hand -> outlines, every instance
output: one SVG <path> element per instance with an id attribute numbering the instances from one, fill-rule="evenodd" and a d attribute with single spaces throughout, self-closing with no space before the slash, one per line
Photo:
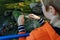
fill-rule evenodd
<path id="1" fill-rule="evenodd" d="M 29 18 L 39 20 L 40 18 L 40 17 L 34 14 L 29 14 Z"/>
<path id="2" fill-rule="evenodd" d="M 20 15 L 17 22 L 19 26 L 20 25 L 24 25 L 24 15 Z"/>

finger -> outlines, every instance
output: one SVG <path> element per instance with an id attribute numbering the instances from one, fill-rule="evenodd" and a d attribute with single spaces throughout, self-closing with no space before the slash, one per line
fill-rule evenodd
<path id="1" fill-rule="evenodd" d="M 32 16 L 28 17 L 31 19 L 34 19 L 34 17 Z"/>
<path id="2" fill-rule="evenodd" d="M 30 14 L 32 16 L 35 14 Z"/>
<path id="3" fill-rule="evenodd" d="M 29 18 L 29 16 L 24 16 L 27 18 Z"/>
<path id="4" fill-rule="evenodd" d="M 30 14 L 29 17 L 33 17 L 33 14 Z"/>
<path id="5" fill-rule="evenodd" d="M 29 18 L 33 18 L 34 17 L 30 15 Z"/>

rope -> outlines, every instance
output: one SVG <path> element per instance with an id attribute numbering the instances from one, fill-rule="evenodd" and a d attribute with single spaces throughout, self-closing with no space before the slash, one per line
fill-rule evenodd
<path id="1" fill-rule="evenodd" d="M 12 35 L 4 36 L 0 36 L 0 40 L 12 39 L 15 38 L 24 37 L 29 36 L 29 33 L 25 33 L 27 34 L 18 34 Z"/>

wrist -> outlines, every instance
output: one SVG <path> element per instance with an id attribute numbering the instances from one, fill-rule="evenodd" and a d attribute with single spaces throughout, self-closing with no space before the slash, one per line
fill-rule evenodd
<path id="1" fill-rule="evenodd" d="M 43 25 L 45 23 L 44 19 L 40 18 L 38 21 L 40 25 Z"/>
<path id="2" fill-rule="evenodd" d="M 21 32 L 25 32 L 25 30 L 24 25 L 20 25 L 19 27 L 18 25 L 18 31 Z"/>

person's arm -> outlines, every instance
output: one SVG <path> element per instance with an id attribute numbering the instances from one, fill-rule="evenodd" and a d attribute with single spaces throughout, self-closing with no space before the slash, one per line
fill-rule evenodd
<path id="1" fill-rule="evenodd" d="M 25 34 L 26 32 L 24 26 L 24 15 L 20 15 L 17 22 L 18 24 L 18 34 Z M 25 37 L 21 37 L 21 38 L 18 39 L 20 40 L 26 40 Z"/>
<path id="2" fill-rule="evenodd" d="M 45 6 L 42 0 L 41 0 L 42 8 L 44 14 L 47 13 L 46 10 Z"/>
<path id="3" fill-rule="evenodd" d="M 29 18 L 36 20 L 35 19 L 39 21 L 37 22 L 39 22 L 41 26 L 45 24 L 45 23 L 44 19 L 40 17 L 33 14 L 31 14 L 30 13 Z M 38 35 L 34 33 L 38 33 L 37 32 L 39 33 L 37 29 L 35 30 L 33 30 L 27 38 L 26 36 L 26 40 L 36 40 L 36 39 L 35 35 Z M 39 32 L 41 33 L 43 32 Z M 44 34 L 40 34 L 42 35 Z"/>
<path id="4" fill-rule="evenodd" d="M 40 17 L 34 14 L 29 14 L 29 18 L 35 20 L 39 20 L 37 21 L 41 24 L 39 25 L 43 25 L 45 23 L 44 19 L 43 19 Z"/>

